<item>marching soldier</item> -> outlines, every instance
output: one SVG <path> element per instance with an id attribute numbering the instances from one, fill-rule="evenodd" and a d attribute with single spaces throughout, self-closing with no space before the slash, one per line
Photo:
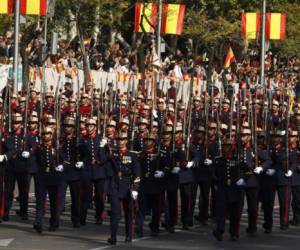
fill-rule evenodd
<path id="1" fill-rule="evenodd" d="M 51 128 L 45 127 L 42 132 L 42 143 L 38 148 L 36 152 L 36 156 L 38 167 L 39 167 L 36 180 L 37 181 L 36 188 L 37 186 L 36 207 L 36 216 L 34 224 L 34 228 L 38 233 L 42 233 L 43 229 L 43 217 L 45 213 L 45 204 L 47 193 L 50 201 L 50 224 L 49 231 L 55 231 L 59 226 L 59 221 L 61 209 L 61 203 L 60 205 L 61 197 L 61 187 L 63 179 L 63 173 L 64 169 L 60 153 L 55 145 L 53 141 L 53 133 Z"/>
<path id="2" fill-rule="evenodd" d="M 164 173 L 162 170 L 162 166 L 159 165 L 157 152 L 156 145 L 156 137 L 152 134 L 148 134 L 145 138 L 145 146 L 143 151 L 140 156 L 141 172 L 140 194 L 138 198 L 138 202 L 137 225 L 137 233 L 139 237 L 143 237 L 143 227 L 144 221 L 146 214 L 147 208 L 150 208 L 152 212 L 152 218 L 150 224 L 151 236 L 157 236 L 159 233 L 159 227 L 161 211 L 162 206 L 161 205 L 161 197 L 163 189 L 163 181 Z"/>
<path id="3" fill-rule="evenodd" d="M 125 231 L 126 235 L 125 242 L 131 242 L 133 235 L 132 228 L 133 230 L 133 210 L 134 202 L 138 197 L 139 188 L 141 173 L 140 163 L 136 154 L 128 150 L 127 145 L 128 139 L 127 134 L 120 133 L 118 137 L 118 142 L 117 151 L 112 153 L 111 162 L 112 162 L 111 166 L 113 175 L 110 181 L 109 196 L 111 207 L 110 225 L 111 235 L 107 242 L 110 244 L 115 245 L 117 241 L 117 233 L 120 215 L 121 215 L 120 205 L 121 203 L 124 210 L 125 222 Z"/>
<path id="4" fill-rule="evenodd" d="M 28 176 L 28 163 L 30 155 L 27 148 L 27 144 L 24 140 L 22 130 L 22 122 L 23 120 L 20 114 L 16 113 L 16 114 L 12 116 L 13 130 L 12 134 L 5 139 L 4 146 L 4 155 L 0 158 L 0 162 L 7 161 L 7 164 L 5 180 L 6 185 L 5 190 L 6 191 L 5 208 L 3 219 L 5 221 L 9 221 L 9 215 L 12 204 L 15 185 L 17 181 L 19 191 L 20 205 L 20 210 L 19 214 L 23 220 L 28 220 L 28 191 L 29 187 Z"/>
<path id="5" fill-rule="evenodd" d="M 64 181 L 62 191 L 63 197 L 62 197 L 64 205 L 66 190 L 69 185 L 71 197 L 71 220 L 74 228 L 80 227 L 80 180 L 81 170 L 83 166 L 83 162 L 77 162 L 79 152 L 77 148 L 77 143 L 75 135 L 75 121 L 72 117 L 64 119 L 64 135 L 61 139 L 60 152 L 62 159 L 62 164 L 64 168 Z"/>
<path id="6" fill-rule="evenodd" d="M 96 220 L 96 224 L 102 224 L 105 201 L 105 184 L 107 171 L 108 151 L 106 146 L 107 142 L 107 139 L 101 139 L 97 132 L 96 119 L 87 119 L 86 123 L 88 136 L 81 142 L 80 146 L 80 150 L 81 162 L 83 162 L 82 180 L 83 188 L 81 204 L 81 225 L 85 225 L 86 222 L 87 210 L 92 199 L 93 192 L 92 191 L 94 186 L 95 194 L 95 201 L 96 211 L 95 216 Z"/>
<path id="7" fill-rule="evenodd" d="M 232 241 L 236 241 L 239 237 L 240 215 L 239 210 L 243 197 L 241 188 L 237 184 L 241 177 L 240 165 L 237 160 L 237 149 L 236 144 L 233 139 L 228 138 L 224 138 L 222 148 L 222 156 L 215 159 L 215 169 L 214 169 L 216 197 L 216 204 L 215 219 L 216 225 L 213 234 L 217 240 L 222 241 L 225 230 L 226 218 L 230 220 L 229 230 Z"/>

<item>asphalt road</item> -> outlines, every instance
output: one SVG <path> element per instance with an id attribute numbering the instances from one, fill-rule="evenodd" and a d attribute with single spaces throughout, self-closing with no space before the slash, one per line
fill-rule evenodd
<path id="1" fill-rule="evenodd" d="M 48 232 L 47 229 L 49 214 L 47 213 L 45 219 L 45 229 L 42 235 L 37 234 L 32 227 L 34 216 L 34 200 L 31 198 L 29 220 L 24 222 L 14 215 L 18 205 L 16 201 L 11 214 L 11 221 L 0 223 L 0 249 L 21 250 L 81 250 L 122 249 L 148 250 L 146 249 L 169 250 L 174 250 L 219 249 L 257 250 L 260 249 L 299 249 L 300 235 L 300 227 L 291 227 L 286 231 L 281 231 L 279 228 L 278 208 L 275 208 L 274 217 L 275 216 L 273 233 L 270 235 L 266 235 L 261 227 L 262 223 L 262 215 L 259 216 L 259 229 L 256 238 L 247 237 L 245 231 L 247 220 L 246 214 L 243 215 L 241 226 L 241 234 L 238 242 L 230 242 L 228 233 L 224 234 L 224 242 L 217 242 L 212 235 L 212 225 L 205 226 L 196 225 L 188 231 L 183 231 L 178 227 L 175 234 L 170 234 L 162 229 L 159 237 L 153 238 L 149 236 L 149 231 L 147 227 L 147 222 L 145 227 L 144 238 L 136 239 L 131 243 L 123 243 L 124 239 L 124 226 L 123 221 L 121 222 L 117 246 L 111 246 L 106 243 L 109 233 L 109 221 L 107 217 L 103 225 L 98 225 L 94 224 L 94 214 L 93 210 L 89 210 L 87 225 L 78 229 L 73 229 L 70 220 L 70 202 L 68 197 L 66 207 L 66 211 L 61 218 L 62 222 L 60 228 L 55 232 Z"/>

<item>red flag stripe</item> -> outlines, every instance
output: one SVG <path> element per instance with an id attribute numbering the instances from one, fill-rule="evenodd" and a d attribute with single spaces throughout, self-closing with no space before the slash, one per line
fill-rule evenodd
<path id="1" fill-rule="evenodd" d="M 284 40 L 286 37 L 286 14 L 284 13 L 281 14 L 281 18 L 280 33 L 280 40 Z"/>
<path id="2" fill-rule="evenodd" d="M 20 3 L 20 12 L 22 15 L 26 15 L 26 11 L 27 7 L 26 8 L 27 4 L 27 1 L 25 0 L 21 0 Z"/>
<path id="3" fill-rule="evenodd" d="M 242 37 L 246 37 L 246 13 L 243 12 L 241 16 L 241 27 Z"/>
<path id="4" fill-rule="evenodd" d="M 185 9 L 185 5 L 180 5 L 180 7 L 177 26 L 177 32 L 176 30 L 177 35 L 180 35 L 182 32 L 184 19 Z"/>
<path id="5" fill-rule="evenodd" d="M 168 8 L 168 4 L 163 4 L 162 13 L 162 20 L 161 33 L 165 33 L 166 29 L 167 18 Z"/>
<path id="6" fill-rule="evenodd" d="M 265 32 L 266 38 L 268 41 L 270 37 L 270 31 L 271 17 L 271 13 L 267 13 L 266 16 L 266 24 L 265 28 L 266 34 Z"/>
<path id="7" fill-rule="evenodd" d="M 40 15 L 42 16 L 46 16 L 47 12 L 47 0 L 40 0 Z"/>
<path id="8" fill-rule="evenodd" d="M 14 11 L 14 0 L 8 0 L 8 14 L 12 14 Z"/>
<path id="9" fill-rule="evenodd" d="M 152 4 L 152 11 L 151 9 L 152 16 L 150 21 L 153 26 L 156 27 L 157 23 L 157 18 L 158 8 L 156 4 Z M 151 32 L 154 32 L 154 28 L 152 27 L 150 28 Z"/>
<path id="10" fill-rule="evenodd" d="M 260 36 L 261 30 L 261 15 L 258 11 L 258 13 L 256 13 L 256 31 L 259 39 Z"/>
<path id="11" fill-rule="evenodd" d="M 136 3 L 135 10 L 135 21 L 134 32 L 139 32 L 140 21 L 141 13 L 141 3 Z"/>

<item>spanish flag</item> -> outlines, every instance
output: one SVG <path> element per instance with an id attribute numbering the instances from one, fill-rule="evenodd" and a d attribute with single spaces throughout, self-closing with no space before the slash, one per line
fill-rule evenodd
<path id="1" fill-rule="evenodd" d="M 185 10 L 185 5 L 181 4 L 163 4 L 162 26 L 162 34 L 170 34 L 181 35 L 183 27 L 184 18 Z"/>
<path id="2" fill-rule="evenodd" d="M 13 12 L 13 2 L 14 4 L 13 0 L 0 0 L 0 14 L 12 14 Z"/>
<path id="3" fill-rule="evenodd" d="M 180 35 L 182 32 L 184 19 L 185 9 L 185 5 L 179 4 L 163 4 L 162 11 L 162 21 L 161 25 L 162 27 L 161 34 L 173 34 Z M 149 3 L 137 3 L 135 7 L 135 19 L 134 32 L 143 32 L 142 26 L 145 32 L 149 32 L 153 33 L 157 25 L 158 13 L 158 8 L 157 4 Z"/>
<path id="4" fill-rule="evenodd" d="M 20 13 L 23 15 L 35 15 L 46 16 L 47 12 L 47 0 L 21 0 L 20 3 Z"/>
<path id="5" fill-rule="evenodd" d="M 241 21 L 242 35 L 245 39 L 256 39 L 258 34 L 260 33 L 261 26 L 261 22 L 260 13 L 242 13 Z"/>
<path id="6" fill-rule="evenodd" d="M 153 33 L 155 27 L 157 23 L 158 9 L 156 4 L 148 3 L 142 4 L 144 3 L 136 3 L 135 8 L 135 17 L 134 32 L 142 32 L 144 31 L 148 33 Z"/>
<path id="7" fill-rule="evenodd" d="M 269 40 L 284 40 L 286 36 L 286 14 L 280 13 L 268 13 L 266 16 L 266 39 Z"/>
<path id="8" fill-rule="evenodd" d="M 224 67 L 225 69 L 230 67 L 230 66 L 233 62 L 237 62 L 236 61 L 233 51 L 231 47 L 229 47 L 226 58 L 224 63 Z"/>

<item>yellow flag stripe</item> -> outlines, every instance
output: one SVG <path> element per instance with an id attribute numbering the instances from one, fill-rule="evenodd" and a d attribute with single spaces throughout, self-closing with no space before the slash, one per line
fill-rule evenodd
<path id="1" fill-rule="evenodd" d="M 270 39 L 280 39 L 280 35 L 281 21 L 281 13 L 273 13 L 271 14 L 270 31 Z"/>
<path id="2" fill-rule="evenodd" d="M 0 0 L 0 14 L 7 14 L 8 12 L 8 0 Z"/>
<path id="3" fill-rule="evenodd" d="M 246 39 L 256 39 L 257 28 L 257 14 L 255 13 L 246 13 Z"/>
<path id="4" fill-rule="evenodd" d="M 143 12 L 144 10 L 145 16 L 143 19 L 143 22 L 142 23 L 144 28 L 146 32 L 150 32 L 151 31 L 151 27 L 148 22 L 148 21 L 151 22 L 152 14 L 153 16 L 152 11 L 152 4 L 142 4 L 141 9 L 141 14 L 140 18 L 142 18 Z M 139 28 L 139 32 L 143 32 L 142 28 L 140 26 Z"/>
<path id="5" fill-rule="evenodd" d="M 40 0 L 27 0 L 26 9 L 26 14 L 33 15 L 39 15 L 40 13 Z"/>
<path id="6" fill-rule="evenodd" d="M 166 28 L 165 33 L 168 34 L 177 34 L 177 25 L 180 8 L 180 5 L 178 4 L 169 4 L 168 7 L 168 11 L 166 21 Z"/>

